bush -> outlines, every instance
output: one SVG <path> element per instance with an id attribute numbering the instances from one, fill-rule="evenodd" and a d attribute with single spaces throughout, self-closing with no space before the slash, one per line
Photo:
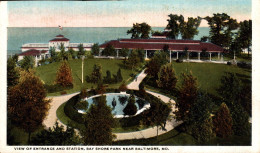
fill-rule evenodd
<path id="1" fill-rule="evenodd" d="M 75 109 L 75 105 L 79 102 L 79 95 L 77 95 L 73 97 L 67 101 L 64 107 L 64 112 L 66 115 L 67 116 L 71 119 L 77 122 L 82 124 L 84 123 L 83 114 L 77 113 L 79 112 Z"/>
<path id="2" fill-rule="evenodd" d="M 83 99 L 87 97 L 87 90 L 84 88 L 82 88 L 80 94 L 79 95 L 81 99 Z"/>
<path id="3" fill-rule="evenodd" d="M 251 64 L 249 63 L 247 63 L 243 61 L 242 62 L 238 62 L 237 65 L 238 67 L 245 68 L 251 68 Z"/>
<path id="4" fill-rule="evenodd" d="M 229 61 L 228 60 L 227 65 L 231 65 L 231 62 Z"/>
<path id="5" fill-rule="evenodd" d="M 67 94 L 67 92 L 65 91 L 61 91 L 60 94 L 63 95 Z"/>

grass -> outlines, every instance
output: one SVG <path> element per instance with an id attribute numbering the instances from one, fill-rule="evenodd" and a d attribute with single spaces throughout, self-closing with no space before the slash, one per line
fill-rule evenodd
<path id="1" fill-rule="evenodd" d="M 133 73 L 135 74 L 136 72 L 132 72 L 132 70 L 123 68 L 122 60 L 110 59 L 86 59 L 84 62 L 84 74 L 83 76 L 84 82 L 82 85 L 82 60 L 80 59 L 73 59 L 75 60 L 70 60 L 68 61 L 72 70 L 73 82 L 74 87 L 71 89 L 66 90 L 67 94 L 72 93 L 80 91 L 81 87 L 86 87 L 89 89 L 92 87 L 96 88 L 96 85 L 91 83 L 87 83 L 85 80 L 86 75 L 90 75 L 93 69 L 94 64 L 101 64 L 102 66 L 102 75 L 106 77 L 106 71 L 108 70 L 110 71 L 112 75 L 117 73 L 115 72 L 117 72 L 119 68 L 121 68 L 121 72 L 123 77 L 123 79 L 127 81 L 127 83 L 130 82 L 132 77 L 130 75 Z M 57 62 L 41 66 L 36 68 L 36 73 L 44 82 L 46 84 L 50 85 L 54 84 L 54 83 L 56 76 L 57 69 L 59 68 L 60 64 L 60 62 Z M 111 84 L 107 87 L 109 88 L 118 88 L 120 84 L 121 83 L 116 83 L 118 84 Z M 60 91 L 58 92 L 52 93 L 48 93 L 48 96 L 53 96 L 60 95 Z"/>
<path id="2" fill-rule="evenodd" d="M 251 70 L 249 69 L 240 68 L 236 66 L 223 64 L 205 63 L 189 63 L 183 62 L 185 63 L 179 63 L 173 62 L 172 64 L 173 66 L 178 79 L 177 86 L 181 86 L 181 74 L 183 73 L 187 73 L 192 72 L 193 76 L 197 77 L 199 88 L 203 91 L 218 97 L 219 96 L 216 89 L 220 88 L 221 82 L 221 77 L 226 74 L 224 73 L 226 72 L 235 73 L 241 79 L 243 83 L 251 85 L 251 79 L 252 73 L 251 75 Z M 152 91 L 162 92 L 162 90 L 154 86 L 147 84 L 147 88 L 154 90 Z"/>

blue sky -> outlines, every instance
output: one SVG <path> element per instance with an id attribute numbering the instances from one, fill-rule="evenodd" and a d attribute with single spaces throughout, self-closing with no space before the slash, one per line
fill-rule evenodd
<path id="1" fill-rule="evenodd" d="M 135 22 L 146 22 L 152 26 L 166 26 L 168 17 L 166 16 L 172 13 L 173 14 L 181 14 L 187 17 L 193 16 L 194 17 L 199 16 L 203 17 L 210 16 L 214 13 L 226 13 L 239 21 L 247 19 L 251 19 L 251 0 L 177 0 L 126 0 L 124 1 L 89 1 L 85 2 L 77 1 L 43 1 L 45 2 L 37 1 L 26 1 L 8 2 L 9 24 L 10 27 L 54 27 L 58 25 L 56 24 L 71 27 L 127 27 L 131 26 Z M 201 26 L 207 26 L 206 21 Z"/>

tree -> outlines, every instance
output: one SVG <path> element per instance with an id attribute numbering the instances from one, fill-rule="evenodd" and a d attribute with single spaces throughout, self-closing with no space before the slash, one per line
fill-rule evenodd
<path id="1" fill-rule="evenodd" d="M 72 49 L 74 48 L 69 48 L 69 50 L 68 51 L 72 59 L 76 59 L 76 52 Z"/>
<path id="2" fill-rule="evenodd" d="M 151 26 L 144 22 L 140 24 L 140 23 L 133 24 L 133 26 L 129 31 L 128 29 L 127 34 L 132 34 L 131 38 L 141 38 L 145 39 L 149 38 L 149 35 L 151 31 Z"/>
<path id="3" fill-rule="evenodd" d="M 95 43 L 91 48 L 91 52 L 93 54 L 91 55 L 98 56 L 100 52 L 100 48 L 98 44 L 99 43 Z"/>
<path id="4" fill-rule="evenodd" d="M 69 86 L 73 86 L 73 82 L 72 71 L 67 61 L 63 61 L 60 66 L 57 72 L 56 77 L 55 83 L 60 85 L 64 87 Z"/>
<path id="5" fill-rule="evenodd" d="M 177 78 L 175 74 L 175 72 L 170 62 L 169 64 L 167 64 L 161 67 L 159 72 L 158 75 L 158 80 L 156 80 L 158 87 L 163 88 L 161 89 L 174 90 L 177 82 Z"/>
<path id="6" fill-rule="evenodd" d="M 206 94 L 204 94 L 200 93 L 197 98 L 193 103 L 190 109 L 188 116 L 184 121 L 185 123 L 186 121 L 187 128 L 188 133 L 190 133 L 200 142 L 206 142 L 215 136 L 215 134 L 213 130 L 213 124 L 210 112 L 211 112 L 213 105 L 213 103 L 210 97 Z"/>
<path id="7" fill-rule="evenodd" d="M 85 50 L 83 46 L 83 44 L 79 44 L 78 47 L 78 51 L 77 58 L 80 59 L 82 55 L 83 56 L 84 56 L 86 51 Z"/>
<path id="8" fill-rule="evenodd" d="M 168 34 L 168 37 L 172 39 L 177 39 L 180 32 L 180 30 L 184 22 L 184 17 L 181 15 L 179 16 L 175 14 L 171 14 L 167 16 L 171 19 L 167 19 L 168 23 L 166 28 L 170 30 Z"/>
<path id="9" fill-rule="evenodd" d="M 29 136 L 28 137 L 28 143 L 30 143 L 30 141 L 31 133 L 38 129 L 42 124 L 43 121 L 47 114 L 49 107 L 50 100 L 46 100 L 46 92 L 44 88 L 44 86 L 41 80 L 32 72 L 22 72 L 22 73 L 19 84 L 16 85 L 9 90 L 8 94 L 7 103 L 8 113 L 12 123 L 21 128 L 27 132 Z"/>
<path id="10" fill-rule="evenodd" d="M 232 135 L 232 118 L 229 109 L 225 103 L 222 103 L 219 109 L 213 119 L 214 128 L 217 136 L 224 138 L 226 138 Z"/>
<path id="11" fill-rule="evenodd" d="M 80 138 L 76 133 L 74 129 L 68 126 L 67 127 L 65 130 L 62 124 L 60 127 L 56 121 L 55 126 L 51 127 L 53 128 L 45 129 L 32 138 L 32 145 L 56 145 L 78 145 L 82 143 Z"/>
<path id="12" fill-rule="evenodd" d="M 197 30 L 201 22 L 201 17 L 193 18 L 194 17 L 189 17 L 187 23 L 186 21 L 182 21 L 181 25 L 180 26 L 180 32 L 182 36 L 182 39 L 193 39 L 195 35 L 196 35 L 200 32 Z"/>
<path id="13" fill-rule="evenodd" d="M 109 56 L 115 56 L 116 54 L 115 48 L 110 44 L 108 44 L 102 52 L 102 55 Z"/>
<path id="14" fill-rule="evenodd" d="M 8 58 L 7 63 L 7 86 L 9 87 L 17 85 L 19 81 L 19 77 L 20 75 L 18 70 L 17 69 L 16 64 L 13 58 Z"/>
<path id="15" fill-rule="evenodd" d="M 249 58 L 250 47 L 252 44 L 252 20 L 245 20 L 239 23 L 240 27 L 238 32 L 239 36 L 238 36 L 239 41 L 238 41 L 241 46 L 241 48 L 245 49 L 246 47 L 248 50 L 248 56 Z"/>
<path id="16" fill-rule="evenodd" d="M 111 73 L 108 69 L 106 72 L 106 77 L 104 77 L 103 82 L 106 83 L 112 83 L 113 81 L 111 75 Z"/>
<path id="17" fill-rule="evenodd" d="M 190 71 L 190 74 L 188 74 L 182 73 L 182 85 L 179 89 L 179 94 L 178 98 L 176 102 L 176 106 L 177 110 L 175 112 L 176 118 L 178 121 L 182 121 L 187 119 L 192 105 L 193 105 L 196 100 L 198 92 L 198 87 L 197 78 L 194 77 Z"/>
<path id="18" fill-rule="evenodd" d="M 140 59 L 140 62 L 143 63 L 145 61 L 144 54 L 145 51 L 142 49 L 138 49 L 136 50 L 138 53 L 138 55 Z"/>
<path id="19" fill-rule="evenodd" d="M 132 70 L 141 63 L 141 60 L 137 51 L 138 50 L 133 50 L 130 54 L 126 63 L 128 67 L 132 69 Z"/>
<path id="20" fill-rule="evenodd" d="M 116 82 L 122 82 L 123 78 L 121 73 L 121 69 L 119 68 L 117 72 L 116 78 Z"/>
<path id="21" fill-rule="evenodd" d="M 60 44 L 59 49 L 60 51 L 58 55 L 61 60 L 68 60 L 68 54 L 65 50 L 64 44 L 62 42 L 61 45 Z"/>
<path id="22" fill-rule="evenodd" d="M 31 56 L 24 56 L 23 60 L 21 60 L 19 64 L 20 64 L 21 68 L 23 68 L 25 70 L 29 71 L 29 69 L 33 68 L 35 63 L 34 58 Z"/>
<path id="23" fill-rule="evenodd" d="M 150 77 L 155 79 L 153 80 L 157 80 L 158 78 L 158 74 L 162 65 L 165 65 L 167 62 L 166 57 L 167 59 L 167 54 L 164 52 L 156 51 L 154 55 L 149 62 L 146 67 L 145 73 Z"/>
<path id="24" fill-rule="evenodd" d="M 50 63 L 55 62 L 57 62 L 59 60 L 57 56 L 57 54 L 55 49 L 56 48 L 51 46 L 49 51 L 50 55 Z"/>
<path id="25" fill-rule="evenodd" d="M 114 137 L 112 134 L 112 128 L 115 124 L 115 121 L 111 112 L 111 108 L 110 107 L 106 105 L 106 96 L 102 96 L 97 98 L 97 103 L 91 105 L 87 113 L 84 117 L 85 121 L 85 130 L 81 132 L 83 137 L 84 143 L 86 145 L 111 145 Z"/>
<path id="26" fill-rule="evenodd" d="M 125 57 L 126 58 L 128 56 L 129 50 L 128 48 L 122 48 L 119 53 L 119 55 Z"/>
<path id="27" fill-rule="evenodd" d="M 91 79 L 93 83 L 97 83 L 102 81 L 102 66 L 100 64 L 96 64 L 93 66 L 93 70 L 91 74 Z"/>
<path id="28" fill-rule="evenodd" d="M 106 91 L 106 86 L 104 86 L 103 82 L 98 82 L 97 88 L 96 89 L 96 93 L 99 94 L 104 94 Z"/>
<path id="29" fill-rule="evenodd" d="M 201 41 L 204 42 L 208 42 L 209 38 L 208 36 L 203 36 L 202 38 L 201 36 Z"/>
<path id="30" fill-rule="evenodd" d="M 203 19 L 207 20 L 208 24 L 210 27 L 210 41 L 215 44 L 224 47 L 229 48 L 231 44 L 232 40 L 232 31 L 237 29 L 238 28 L 238 24 L 236 20 L 232 18 L 228 15 L 225 13 L 221 13 L 223 14 L 216 13 L 218 14 L 213 14 L 212 18 L 208 16 Z"/>
<path id="31" fill-rule="evenodd" d="M 137 108 L 135 104 L 135 97 L 132 93 L 129 98 L 128 102 L 125 108 L 123 109 L 124 115 L 135 115 L 137 111 Z"/>

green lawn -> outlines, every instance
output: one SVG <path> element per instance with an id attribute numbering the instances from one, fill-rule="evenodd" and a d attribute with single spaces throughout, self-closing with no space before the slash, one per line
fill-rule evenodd
<path id="1" fill-rule="evenodd" d="M 81 80 L 82 82 L 82 66 L 81 68 L 82 63 L 81 59 L 76 59 L 74 60 L 69 60 L 69 63 L 72 70 L 73 79 L 74 87 L 71 89 L 66 90 L 67 93 L 72 93 L 80 91 L 81 87 L 83 86 L 87 88 L 89 89 L 92 87 L 96 88 L 96 85 L 91 83 L 86 83 L 85 78 L 86 75 L 90 75 L 93 69 L 93 65 L 96 64 L 101 64 L 102 66 L 102 72 L 103 76 L 106 76 L 106 71 L 110 69 L 111 75 L 115 74 L 118 70 L 118 68 L 121 68 L 121 72 L 123 77 L 123 80 L 125 80 L 128 82 L 132 79 L 131 74 L 137 72 L 132 72 L 132 70 L 123 68 L 122 60 L 110 59 L 85 59 L 84 64 L 84 84 L 82 85 Z M 50 64 L 41 66 L 36 68 L 36 74 L 43 80 L 45 84 L 52 85 L 54 82 L 56 77 L 56 73 L 59 66 L 60 66 L 60 62 L 56 62 Z M 109 85 L 109 88 L 118 88 L 120 84 L 121 83 L 116 83 L 118 84 L 113 84 Z M 54 93 L 48 93 L 48 96 L 52 96 L 59 95 L 61 91 Z"/>

